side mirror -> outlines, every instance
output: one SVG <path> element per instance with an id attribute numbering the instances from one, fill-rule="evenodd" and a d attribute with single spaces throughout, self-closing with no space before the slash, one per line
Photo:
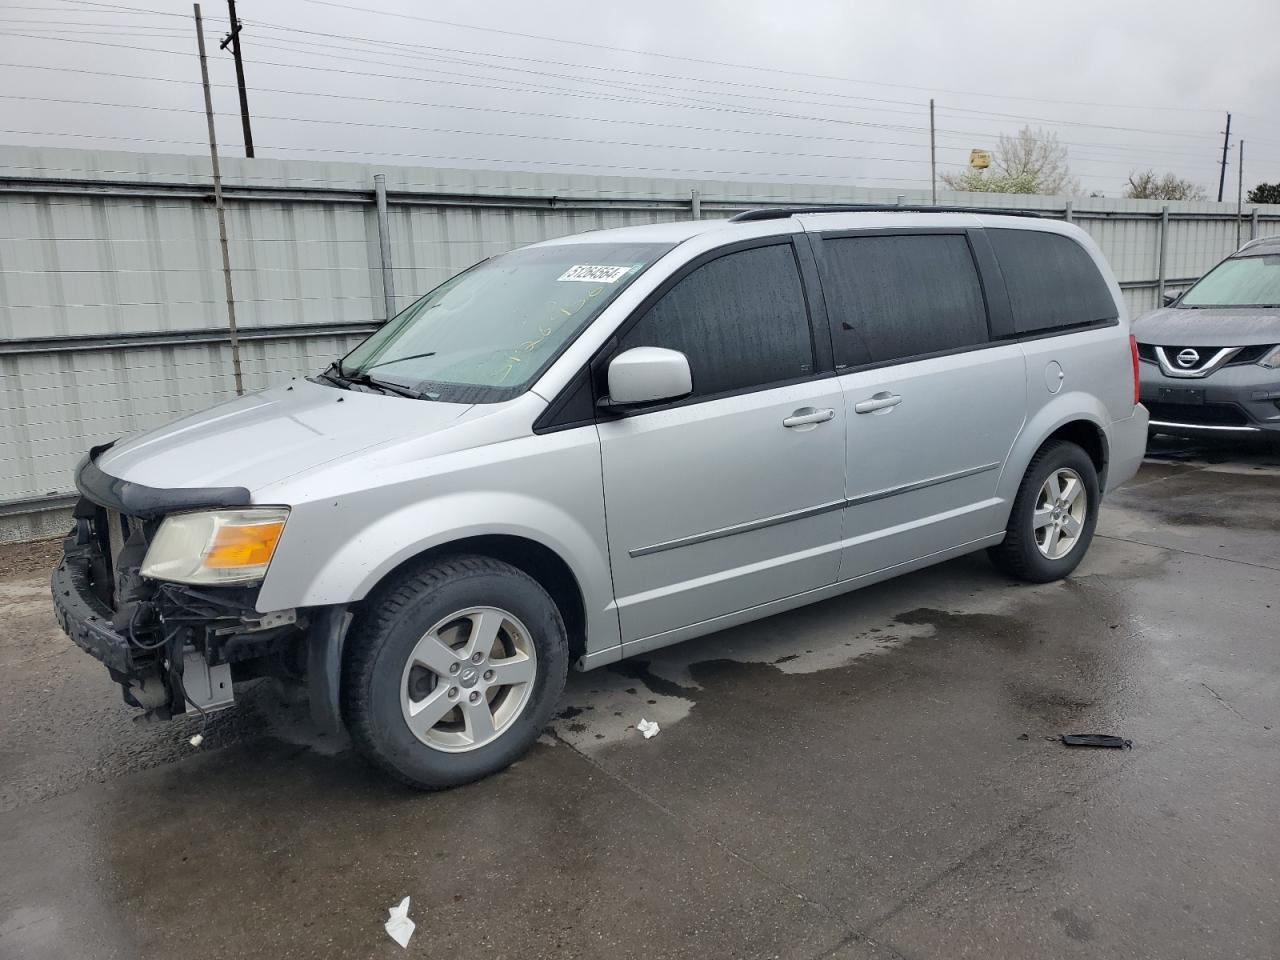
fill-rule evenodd
<path id="1" fill-rule="evenodd" d="M 678 351 L 655 347 L 636 347 L 619 354 L 609 363 L 608 374 L 609 401 L 611 406 L 623 406 L 652 403 L 680 398 L 692 392 L 691 370 L 686 356 Z"/>
<path id="2" fill-rule="evenodd" d="M 1179 298 L 1179 294 L 1165 294 L 1163 297 L 1163 306 L 1167 307 L 1172 305 Z"/>

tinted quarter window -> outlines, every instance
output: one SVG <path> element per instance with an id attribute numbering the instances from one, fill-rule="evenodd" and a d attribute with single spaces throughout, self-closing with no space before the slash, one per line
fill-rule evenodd
<path id="1" fill-rule="evenodd" d="M 812 343 L 804 295 L 792 246 L 788 243 L 747 249 L 722 256 L 700 267 L 679 281 L 622 338 L 621 349 L 653 345 L 684 352 L 690 363 L 695 398 L 801 378 L 810 375 L 814 368 Z"/>
<path id="2" fill-rule="evenodd" d="M 823 284 L 832 326 L 837 367 L 901 359 L 988 342 L 988 330 L 982 289 L 966 237 L 961 235 L 937 234 L 836 238 L 823 240 Z"/>
<path id="3" fill-rule="evenodd" d="M 995 251 L 1007 288 L 1012 309 L 1015 331 L 1023 335 L 1118 318 L 1118 311 L 1105 282 L 1087 251 L 1068 236 L 1038 231 L 991 228 L 986 231 Z"/>

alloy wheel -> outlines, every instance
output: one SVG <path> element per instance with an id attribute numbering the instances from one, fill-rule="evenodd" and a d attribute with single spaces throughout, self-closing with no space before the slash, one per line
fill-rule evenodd
<path id="1" fill-rule="evenodd" d="M 421 637 L 409 655 L 402 676 L 400 695 L 403 718 L 413 734 L 426 745 L 445 752 L 467 752 L 496 740 L 515 722 L 529 702 L 537 672 L 537 652 L 528 630 L 513 614 L 492 606 L 463 609 L 442 619 Z"/>
<path id="2" fill-rule="evenodd" d="M 1034 537 L 1040 553 L 1050 560 L 1059 560 L 1068 555 L 1080 541 L 1088 511 L 1088 500 L 1082 478 L 1074 469 L 1061 467 L 1054 470 L 1045 481 L 1039 492 L 1033 516 Z"/>

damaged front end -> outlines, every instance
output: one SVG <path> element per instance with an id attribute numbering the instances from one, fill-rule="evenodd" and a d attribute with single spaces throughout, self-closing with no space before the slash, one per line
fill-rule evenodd
<path id="1" fill-rule="evenodd" d="M 76 474 L 82 496 L 74 511 L 74 527 L 64 541 L 64 555 L 52 578 L 52 592 L 59 623 L 74 642 L 103 663 L 121 688 L 125 702 L 160 720 L 193 710 L 203 715 L 234 703 L 233 683 L 265 675 L 302 683 L 307 673 L 309 619 L 291 610 L 260 613 L 255 608 L 258 585 L 185 584 L 144 577 L 140 571 L 166 517 L 183 515 L 183 511 L 246 505 L 249 493 L 238 487 L 165 491 L 127 483 L 102 473 L 93 462 L 100 450 L 94 449 Z"/>

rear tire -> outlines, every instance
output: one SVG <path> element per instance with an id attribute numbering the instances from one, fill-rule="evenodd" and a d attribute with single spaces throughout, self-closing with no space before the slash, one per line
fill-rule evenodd
<path id="1" fill-rule="evenodd" d="M 472 782 L 507 767 L 525 753 L 548 723 L 566 682 L 569 656 L 566 630 L 556 605 L 536 581 L 511 565 L 488 557 L 460 556 L 433 561 L 399 575 L 368 598 L 353 626 L 344 657 L 341 712 L 358 752 L 401 782 L 430 791 Z"/>
<path id="2" fill-rule="evenodd" d="M 1061 579 L 1072 572 L 1087 552 L 1096 526 L 1100 497 L 1097 472 L 1092 460 L 1082 448 L 1068 441 L 1055 441 L 1039 450 L 1028 467 L 1014 501 L 1003 542 L 988 549 L 988 555 L 997 568 L 1013 577 L 1039 583 Z"/>

